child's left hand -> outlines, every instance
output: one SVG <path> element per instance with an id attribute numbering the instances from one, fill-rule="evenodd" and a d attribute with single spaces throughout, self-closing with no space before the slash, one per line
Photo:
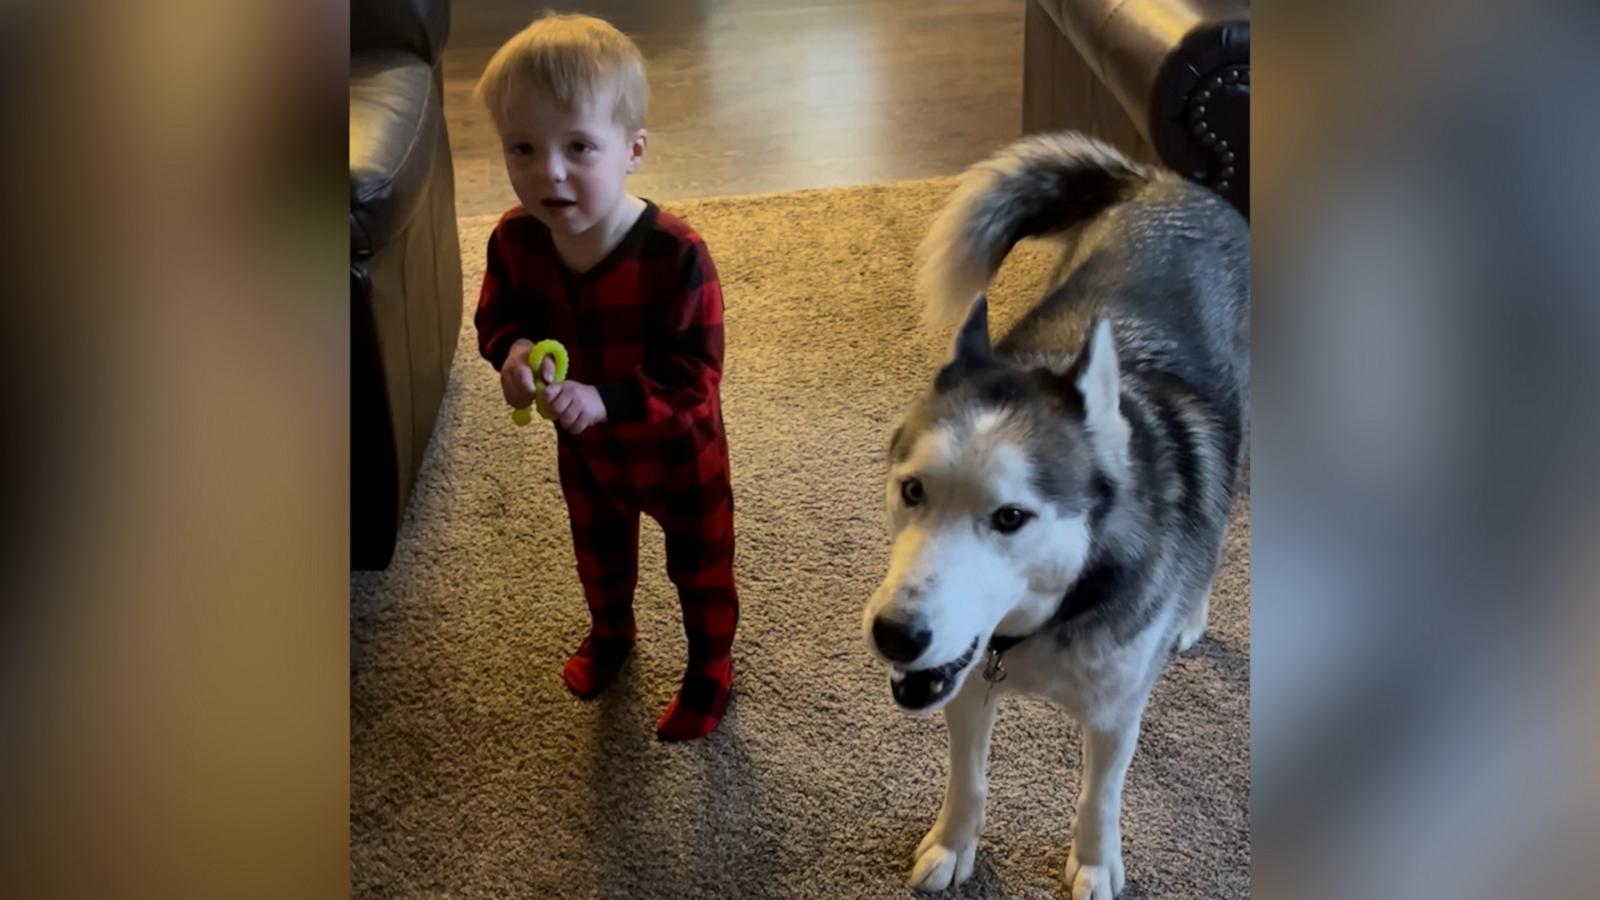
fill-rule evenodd
<path id="1" fill-rule="evenodd" d="M 603 401 L 595 387 L 578 382 L 569 380 L 549 385 L 544 389 L 547 404 L 554 413 L 559 424 L 573 434 L 579 434 L 588 428 L 607 421 L 607 413 Z"/>

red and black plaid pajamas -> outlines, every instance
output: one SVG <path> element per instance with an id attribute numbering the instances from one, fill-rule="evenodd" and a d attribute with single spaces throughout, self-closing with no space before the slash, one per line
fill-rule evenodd
<path id="1" fill-rule="evenodd" d="M 702 239 L 683 221 L 649 203 L 637 222 L 607 258 L 585 273 L 573 274 L 563 266 L 545 227 L 519 207 L 503 216 L 489 239 L 486 273 L 475 318 L 482 355 L 499 370 L 515 340 L 554 338 L 569 348 L 569 379 L 596 386 L 607 408 L 607 421 L 575 436 L 558 427 L 558 470 L 569 512 L 579 574 L 591 613 L 594 638 L 632 641 L 634 633 L 632 603 L 637 574 L 639 514 L 649 514 L 665 533 L 668 576 L 678 590 L 689 646 L 690 668 L 678 704 L 703 713 L 721 709 L 727 685 L 713 678 L 696 679 L 696 666 L 727 660 L 738 617 L 728 453 L 718 391 L 723 359 L 723 302 L 714 266 Z"/>

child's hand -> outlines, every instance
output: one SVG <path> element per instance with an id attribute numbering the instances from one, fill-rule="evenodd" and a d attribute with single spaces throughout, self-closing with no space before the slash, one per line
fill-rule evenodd
<path id="1" fill-rule="evenodd" d="M 548 385 L 554 382 L 555 378 L 555 364 L 553 356 L 547 355 L 541 360 L 540 373 L 540 378 L 544 384 Z"/>
<path id="2" fill-rule="evenodd" d="M 579 434 L 591 426 L 607 421 L 607 413 L 603 401 L 595 387 L 569 380 L 548 386 L 545 390 L 547 403 L 556 416 L 558 422 L 572 434 Z"/>
<path id="3" fill-rule="evenodd" d="M 535 397 L 534 373 L 528 363 L 528 355 L 533 346 L 532 342 L 522 338 L 514 343 L 501 370 L 501 383 L 504 396 L 508 404 L 515 409 L 526 409 L 533 404 Z M 545 364 L 550 365 L 550 360 L 546 357 Z"/>

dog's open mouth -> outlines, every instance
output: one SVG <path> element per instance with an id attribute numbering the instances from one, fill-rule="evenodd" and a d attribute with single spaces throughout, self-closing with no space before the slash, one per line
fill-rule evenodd
<path id="1" fill-rule="evenodd" d="M 944 665 L 905 672 L 892 669 L 890 683 L 891 693 L 896 703 L 907 710 L 921 710 L 944 699 L 956 688 L 958 676 L 972 661 L 978 649 L 978 639 L 974 638 L 970 646 L 961 657 Z"/>

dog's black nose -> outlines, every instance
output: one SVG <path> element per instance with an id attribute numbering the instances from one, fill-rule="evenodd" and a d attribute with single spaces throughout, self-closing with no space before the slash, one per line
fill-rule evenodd
<path id="1" fill-rule="evenodd" d="M 927 648 L 931 642 L 932 632 L 915 622 L 899 622 L 879 616 L 874 619 L 872 629 L 873 640 L 881 653 L 889 660 L 900 663 L 908 663 L 918 658 Z"/>

